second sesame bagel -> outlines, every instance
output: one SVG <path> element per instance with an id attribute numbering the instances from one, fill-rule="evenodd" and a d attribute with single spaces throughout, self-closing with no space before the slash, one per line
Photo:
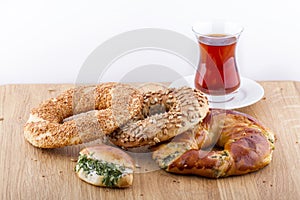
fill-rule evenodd
<path id="1" fill-rule="evenodd" d="M 126 148 L 148 145 L 154 145 L 157 143 L 168 140 L 177 135 L 193 127 L 200 122 L 205 117 L 209 110 L 208 101 L 204 94 L 198 90 L 187 87 L 181 87 L 183 88 L 176 89 L 172 88 L 170 89 L 144 93 L 143 114 L 144 118 L 139 120 L 134 120 L 121 127 L 116 131 L 109 135 L 111 142 L 119 146 Z"/>

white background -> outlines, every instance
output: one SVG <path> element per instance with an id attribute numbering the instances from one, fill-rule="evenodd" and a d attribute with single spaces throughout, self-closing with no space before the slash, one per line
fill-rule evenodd
<path id="1" fill-rule="evenodd" d="M 238 61 L 241 75 L 257 80 L 300 80 L 300 14 L 298 0 L 254 0 L 250 1 L 230 0 L 211 1 L 189 0 L 102 0 L 93 1 L 71 0 L 34 1 L 30 0 L 22 1 L 0 0 L 0 84 L 19 83 L 74 83 L 82 64 L 91 52 L 103 42 L 117 34 L 139 28 L 162 28 L 176 31 L 194 39 L 191 26 L 194 22 L 202 20 L 216 20 L 220 19 L 238 22 L 243 25 L 245 29 L 238 44 Z"/>

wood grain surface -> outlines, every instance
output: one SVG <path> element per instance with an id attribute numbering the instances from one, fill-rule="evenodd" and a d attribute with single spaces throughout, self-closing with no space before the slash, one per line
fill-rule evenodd
<path id="1" fill-rule="evenodd" d="M 217 199 L 294 199 L 300 199 L 300 82 L 260 82 L 266 91 L 263 99 L 255 104 L 238 110 L 254 116 L 275 132 L 277 137 L 276 146 L 271 164 L 260 171 L 242 176 L 223 178 L 217 180 L 194 176 L 185 176 L 170 174 L 149 165 L 149 169 L 145 167 L 135 174 L 133 186 L 126 189 L 111 189 L 92 186 L 78 179 L 74 172 L 75 161 L 79 151 L 85 145 L 48 150 L 36 148 L 25 141 L 23 135 L 23 126 L 29 116 L 30 109 L 36 106 L 41 102 L 62 92 L 73 85 L 8 85 L 0 86 L 0 199 L 106 199 Z"/>

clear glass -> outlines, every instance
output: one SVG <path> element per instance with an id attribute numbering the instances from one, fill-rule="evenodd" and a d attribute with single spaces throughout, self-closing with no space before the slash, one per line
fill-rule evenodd
<path id="1" fill-rule="evenodd" d="M 239 37 L 243 30 L 243 27 L 237 24 L 229 22 L 204 22 L 193 25 L 193 31 L 198 40 L 200 49 L 200 59 L 197 71 L 195 77 L 195 87 L 207 94 L 209 101 L 214 102 L 225 102 L 233 99 L 240 86 L 240 77 L 236 60 L 236 47 Z"/>

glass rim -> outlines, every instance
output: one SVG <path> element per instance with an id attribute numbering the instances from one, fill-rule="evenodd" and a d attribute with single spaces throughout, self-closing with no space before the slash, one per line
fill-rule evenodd
<path id="1" fill-rule="evenodd" d="M 208 38 L 215 38 L 213 39 L 220 38 L 224 38 L 239 37 L 240 34 L 244 31 L 244 27 L 238 23 L 230 21 L 218 22 L 220 21 L 199 21 L 201 22 L 197 22 L 192 25 L 192 30 L 194 34 L 198 37 L 200 36 Z M 215 32 L 205 33 L 205 31 L 202 31 L 196 30 L 198 26 L 198 30 L 200 25 L 216 25 L 226 27 L 226 25 L 231 25 L 235 26 L 237 30 L 229 33 L 221 33 Z M 210 34 L 224 34 L 224 36 L 217 37 L 208 35 Z"/>

